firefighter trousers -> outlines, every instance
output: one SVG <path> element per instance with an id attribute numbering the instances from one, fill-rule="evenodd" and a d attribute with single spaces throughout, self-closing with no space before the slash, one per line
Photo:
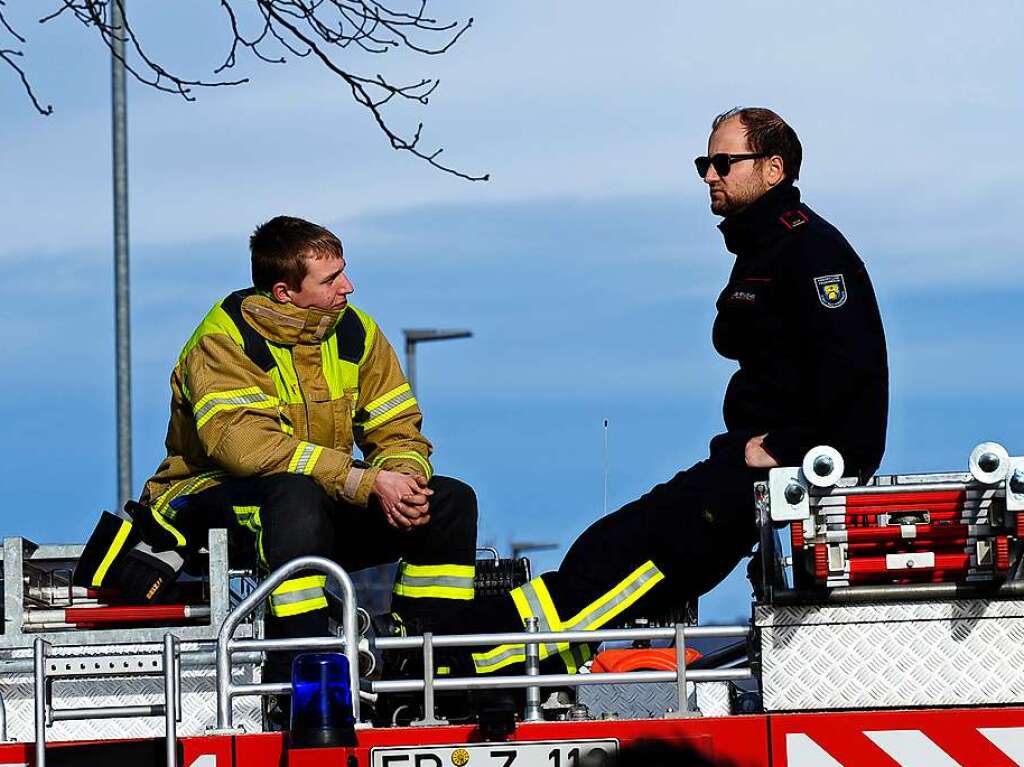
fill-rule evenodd
<path id="1" fill-rule="evenodd" d="M 681 472 L 638 499 L 593 523 L 572 545 L 557 570 L 540 575 L 504 596 L 476 600 L 462 616 L 457 630 L 473 632 L 522 630 L 524 619 L 537 616 L 541 631 L 592 630 L 607 627 L 640 613 L 657 614 L 679 607 L 714 587 L 752 550 L 757 538 L 753 489 L 754 482 L 767 477 L 767 471 L 749 469 L 745 464 L 744 447 L 751 434 L 728 433 L 711 441 L 709 458 Z M 504 645 L 473 652 L 471 661 L 476 673 L 491 673 L 523 662 L 523 645 Z M 553 658 L 562 670 L 573 674 L 589 657 L 589 647 L 560 643 L 540 646 L 541 659 Z"/>
<path id="2" fill-rule="evenodd" d="M 232 558 L 255 552 L 259 568 L 266 573 L 299 556 L 316 555 L 332 559 L 349 571 L 400 560 L 393 591 L 392 607 L 403 617 L 431 630 L 436 621 L 447 622 L 473 598 L 474 588 L 477 508 L 474 490 L 459 480 L 438 476 L 431 479 L 430 520 L 426 525 L 402 531 L 389 525 L 374 496 L 366 509 L 334 500 L 311 478 L 288 473 L 264 477 L 231 479 L 189 498 L 176 520 L 188 540 L 202 540 L 210 527 L 228 527 Z M 270 595 L 266 634 L 271 637 L 314 636 L 328 634 L 328 613 L 324 574 L 301 572 L 279 585 Z M 286 678 L 289 656 L 281 655 L 276 659 L 271 655 L 269 676 Z"/>

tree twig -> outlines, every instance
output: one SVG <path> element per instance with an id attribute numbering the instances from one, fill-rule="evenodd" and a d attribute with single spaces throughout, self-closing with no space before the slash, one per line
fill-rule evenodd
<path id="1" fill-rule="evenodd" d="M 354 100 L 367 111 L 394 149 L 408 152 L 438 169 L 469 181 L 487 180 L 489 175 L 468 174 L 438 160 L 444 149 L 422 150 L 419 145 L 424 125 L 420 122 L 410 136 L 404 136 L 383 110 L 397 97 L 425 106 L 440 82 L 427 76 L 400 85 L 378 74 L 372 77 L 359 74 L 334 58 L 345 50 L 360 50 L 368 54 L 383 55 L 400 48 L 430 57 L 448 52 L 473 25 L 472 17 L 465 21 L 440 22 L 427 14 L 427 0 L 404 0 L 412 7 L 403 8 L 375 0 L 219 0 L 230 42 L 222 63 L 213 70 L 214 79 L 188 77 L 151 56 L 125 13 L 124 0 L 55 0 L 59 6 L 39 20 L 44 24 L 69 15 L 96 34 L 114 56 L 114 40 L 125 42 L 126 53 L 121 59 L 128 74 L 146 86 L 193 101 L 195 89 L 238 85 L 248 82 L 249 78 L 226 79 L 222 74 L 238 65 L 238 53 L 246 49 L 259 63 L 286 64 L 287 56 L 312 57 L 347 84 Z M 39 105 L 23 69 L 12 59 L 23 54 L 19 49 L 0 49 L 0 56 L 18 73 L 34 105 L 44 115 L 53 110 Z M 26 42 L 7 22 L 1 11 L 7 0 L 0 0 L 0 25 L 22 45 Z M 111 16 L 113 2 L 122 7 L 123 28 L 113 28 Z"/>

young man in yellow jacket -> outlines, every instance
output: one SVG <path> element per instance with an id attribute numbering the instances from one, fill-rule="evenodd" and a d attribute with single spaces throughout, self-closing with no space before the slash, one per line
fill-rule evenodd
<path id="1" fill-rule="evenodd" d="M 430 442 L 420 432 L 422 416 L 393 349 L 371 317 L 347 302 L 354 288 L 347 276 L 341 241 L 327 229 L 300 219 L 280 216 L 260 226 L 250 239 L 254 287 L 232 293 L 212 308 L 183 348 L 171 378 L 172 399 L 166 458 L 145 485 L 139 504 L 130 504 L 132 532 L 120 535 L 123 550 L 103 559 L 118 560 L 110 575 L 89 572 L 90 585 L 117 585 L 144 598 L 153 598 L 173 576 L 190 548 L 202 544 L 212 526 L 232 529 L 232 545 L 248 545 L 265 571 L 303 555 L 329 556 L 350 570 L 401 559 L 394 587 L 394 608 L 427 631 L 435 620 L 445 622 L 473 596 L 477 504 L 471 488 L 455 479 L 433 476 Z M 270 598 L 267 634 L 276 637 L 327 634 L 328 625 L 324 575 L 300 573 L 277 587 Z M 288 655 L 273 657 L 265 675 L 286 678 Z M 353 446 L 361 448 L 363 461 L 352 459 Z"/>

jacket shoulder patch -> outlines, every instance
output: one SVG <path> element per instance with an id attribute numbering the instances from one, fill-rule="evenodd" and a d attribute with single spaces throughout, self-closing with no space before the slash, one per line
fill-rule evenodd
<path id="1" fill-rule="evenodd" d="M 358 314 L 349 307 L 342 316 L 336 329 L 337 339 L 338 357 L 342 360 L 356 364 L 362 360 L 367 340 L 367 332 Z"/>
<path id="2" fill-rule="evenodd" d="M 795 209 L 784 213 L 778 219 L 788 230 L 792 230 L 809 222 L 809 216 L 803 210 Z"/>
<path id="3" fill-rule="evenodd" d="M 241 308 L 243 300 L 250 295 L 255 294 L 255 289 L 235 291 L 223 300 L 221 307 L 236 326 L 243 340 L 243 350 L 247 357 L 264 372 L 268 372 L 276 366 L 268 346 L 268 342 L 246 321 L 242 314 Z"/>
<path id="4" fill-rule="evenodd" d="M 831 309 L 838 308 L 845 304 L 847 299 L 847 291 L 844 276 L 840 273 L 820 276 L 813 278 L 819 300 L 824 307 Z"/>

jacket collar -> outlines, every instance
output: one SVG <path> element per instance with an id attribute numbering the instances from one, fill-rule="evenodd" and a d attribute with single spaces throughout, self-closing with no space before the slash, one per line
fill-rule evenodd
<path id="1" fill-rule="evenodd" d="M 726 249 L 740 257 L 747 255 L 761 243 L 786 231 L 779 218 L 783 213 L 798 208 L 800 204 L 800 192 L 790 181 L 784 181 L 764 194 L 745 209 L 724 219 L 718 226 L 724 237 Z"/>
<path id="2" fill-rule="evenodd" d="M 241 310 L 245 320 L 267 340 L 281 345 L 320 344 L 335 326 L 344 310 L 323 310 L 315 308 L 299 308 L 289 304 L 280 303 L 265 295 L 258 293 L 245 297 L 242 303 Z"/>

